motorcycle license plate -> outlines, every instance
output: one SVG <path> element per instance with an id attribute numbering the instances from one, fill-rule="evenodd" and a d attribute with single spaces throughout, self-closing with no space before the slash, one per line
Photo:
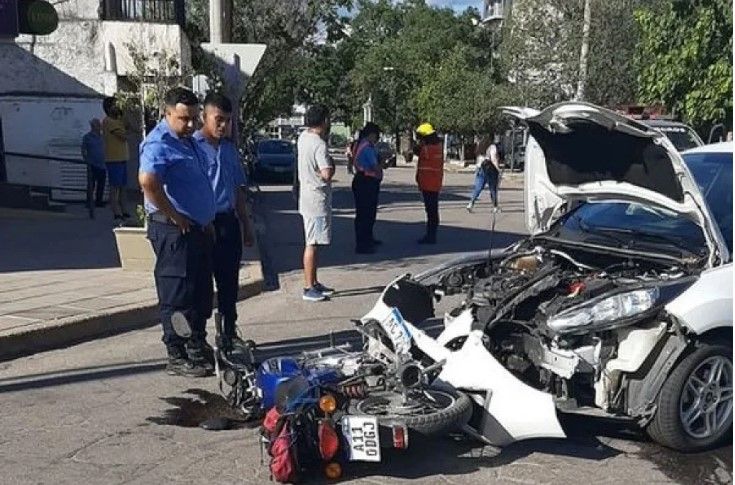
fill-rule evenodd
<path id="1" fill-rule="evenodd" d="M 347 442 L 350 453 L 350 461 L 381 462 L 379 430 L 376 417 L 368 416 L 355 416 L 351 415 L 342 417 L 342 432 Z"/>

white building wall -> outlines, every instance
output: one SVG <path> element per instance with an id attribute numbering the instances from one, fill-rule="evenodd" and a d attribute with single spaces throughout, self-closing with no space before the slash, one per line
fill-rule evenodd
<path id="1" fill-rule="evenodd" d="M 100 38 L 102 46 L 108 46 L 105 55 L 109 55 L 109 45 L 113 46 L 116 58 L 117 75 L 124 76 L 134 71 L 127 44 L 132 44 L 149 54 L 161 52 L 180 54 L 180 65 L 185 68 L 191 68 L 191 51 L 188 40 L 180 27 L 175 24 L 160 24 L 114 21 L 104 21 L 102 25 L 102 29 Z"/>
<path id="2" fill-rule="evenodd" d="M 166 51 L 180 56 L 180 64 L 185 68 L 191 67 L 191 51 L 188 40 L 180 27 L 174 24 L 107 21 L 100 20 L 99 0 L 67 0 L 54 3 L 60 18 L 58 29 L 48 36 L 21 35 L 13 41 L 0 41 L 0 114 L 6 151 L 80 158 L 79 145 L 82 136 L 88 129 L 88 119 L 103 116 L 100 98 L 117 93 L 119 76 L 127 75 L 132 67 L 125 43 L 135 43 L 148 53 Z M 84 179 L 77 176 L 85 169 L 63 163 L 6 157 L 7 182 L 51 186 L 84 183 Z M 137 158 L 137 139 L 131 138 L 130 186 L 136 186 Z"/>
<path id="3" fill-rule="evenodd" d="M 99 99 L 91 98 L 86 99 L 54 97 L 41 98 L 33 96 L 0 97 L 0 117 L 3 121 L 3 131 L 5 151 L 12 152 L 81 159 L 81 138 L 89 129 L 88 121 L 95 117 L 100 118 L 104 116 Z M 86 185 L 86 170 L 84 166 L 49 160 L 39 160 L 9 155 L 6 158 L 8 182 L 31 185 L 82 188 Z M 58 199 L 73 199 L 82 200 L 85 196 L 80 192 L 67 193 L 55 191 L 54 195 Z"/>

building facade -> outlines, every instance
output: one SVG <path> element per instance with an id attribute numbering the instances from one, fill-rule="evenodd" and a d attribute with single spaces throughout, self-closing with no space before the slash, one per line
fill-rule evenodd
<path id="1" fill-rule="evenodd" d="M 45 36 L 21 35 L 14 39 L 0 39 L 0 63 L 3 73 L 0 77 L 0 137 L 7 152 L 80 159 L 80 139 L 88 129 L 88 121 L 94 117 L 103 118 L 101 103 L 103 97 L 113 95 L 125 85 L 125 78 L 135 70 L 128 52 L 129 44 L 147 53 L 166 52 L 176 57 L 184 70 L 191 66 L 191 54 L 189 42 L 184 32 L 184 0 L 69 0 L 55 4 L 59 19 L 57 31 Z M 82 166 L 50 160 L 34 159 L 8 155 L 4 157 L 6 182 L 43 187 L 84 188 L 86 169 Z M 131 136 L 129 140 L 132 161 L 129 166 L 131 185 L 135 184 L 137 168 L 137 147 L 141 136 Z M 58 199 L 79 198 L 79 193 L 56 190 L 53 196 Z"/>

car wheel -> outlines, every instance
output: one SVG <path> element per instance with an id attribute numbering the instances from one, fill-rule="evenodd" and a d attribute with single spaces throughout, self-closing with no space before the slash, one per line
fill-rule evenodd
<path id="1" fill-rule="evenodd" d="M 707 449 L 715 446 L 731 435 L 733 419 L 733 385 L 732 344 L 699 342 L 693 351 L 683 359 L 668 377 L 664 384 L 657 400 L 657 412 L 647 430 L 652 438 L 663 445 L 680 451 L 691 452 Z"/>

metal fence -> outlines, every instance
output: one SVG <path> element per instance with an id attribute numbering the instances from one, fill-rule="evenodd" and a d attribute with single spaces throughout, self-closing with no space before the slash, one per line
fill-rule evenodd
<path id="1" fill-rule="evenodd" d="M 101 0 L 102 10 L 102 20 L 119 21 L 138 21 L 156 23 L 177 24 L 183 27 L 185 22 L 185 15 L 184 0 Z"/>
<path id="2" fill-rule="evenodd" d="M 9 156 L 20 157 L 30 159 L 55 161 L 86 166 L 86 188 L 75 188 L 51 186 L 43 186 L 44 189 L 84 192 L 86 193 L 86 202 L 90 219 L 95 219 L 95 203 L 93 193 L 93 179 L 90 166 L 81 159 L 77 159 L 45 155 L 40 155 L 25 153 L 8 151 L 4 151 L 4 156 Z"/>

